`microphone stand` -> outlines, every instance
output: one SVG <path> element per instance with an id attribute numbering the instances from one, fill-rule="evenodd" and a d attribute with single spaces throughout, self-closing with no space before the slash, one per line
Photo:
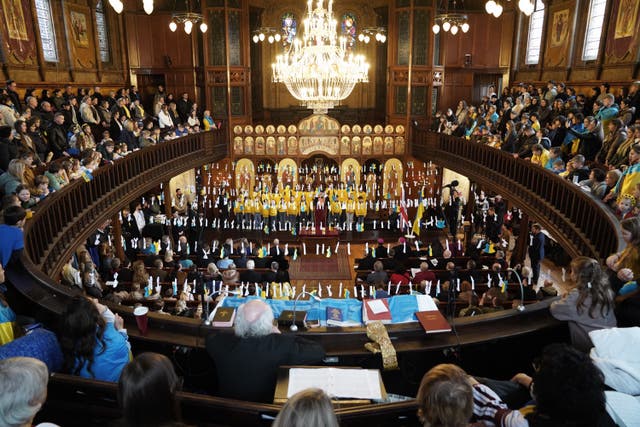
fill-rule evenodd
<path id="1" fill-rule="evenodd" d="M 512 268 L 508 268 L 507 271 L 514 273 L 518 281 L 520 288 L 521 297 L 519 307 L 518 305 L 517 310 L 521 312 L 525 310 L 525 307 L 523 303 L 524 301 L 524 291 L 523 284 L 521 280 L 520 276 L 516 270 Z"/>
<path id="2" fill-rule="evenodd" d="M 298 301 L 301 296 L 305 295 L 305 294 L 310 296 L 313 300 L 320 302 L 322 300 L 319 297 L 306 291 L 301 291 L 298 295 L 294 300 L 292 324 L 290 327 L 290 331 L 294 332 L 298 331 L 298 327 L 296 324 L 296 316 L 295 318 L 296 310 L 296 306 Z"/>

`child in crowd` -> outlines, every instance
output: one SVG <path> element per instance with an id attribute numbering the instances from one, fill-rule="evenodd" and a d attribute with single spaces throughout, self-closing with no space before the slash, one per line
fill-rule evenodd
<path id="1" fill-rule="evenodd" d="M 631 218 L 635 215 L 634 209 L 636 205 L 636 200 L 634 196 L 627 194 L 623 194 L 620 200 L 617 204 L 616 216 L 620 219 L 624 219 Z"/>
<path id="2" fill-rule="evenodd" d="M 32 197 L 30 190 L 24 185 L 19 185 L 16 189 L 16 195 L 20 201 L 21 205 L 24 209 L 29 209 L 36 205 L 40 200 L 40 199 L 36 197 Z"/>
<path id="3" fill-rule="evenodd" d="M 42 175 L 38 175 L 35 179 L 35 184 L 36 188 L 34 194 L 34 196 L 39 198 L 39 200 L 43 200 L 45 198 L 49 195 L 50 191 L 56 191 L 54 190 L 50 190 L 50 182 L 47 176 Z"/>

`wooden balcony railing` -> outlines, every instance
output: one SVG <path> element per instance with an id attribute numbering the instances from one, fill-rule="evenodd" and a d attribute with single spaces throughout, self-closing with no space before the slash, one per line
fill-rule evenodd
<path id="1" fill-rule="evenodd" d="M 621 249 L 622 241 L 620 237 L 619 221 L 602 203 L 572 183 L 543 168 L 521 159 L 515 159 L 508 153 L 482 144 L 471 142 L 461 138 L 431 132 L 414 126 L 411 136 L 413 155 L 420 160 L 433 162 L 467 176 L 471 180 L 499 192 L 516 206 L 520 207 L 550 232 L 571 257 L 582 255 L 592 257 L 602 261 L 610 254 Z"/>
<path id="2" fill-rule="evenodd" d="M 89 183 L 80 179 L 48 197 L 37 209 L 25 227 L 25 266 L 37 281 L 49 288 L 56 295 L 68 295 L 69 289 L 57 285 L 53 279 L 57 277 L 66 261 L 71 257 L 79 242 L 86 240 L 102 223 L 111 218 L 126 204 L 132 201 L 143 193 L 176 175 L 204 164 L 222 159 L 227 156 L 228 143 L 224 132 L 211 131 L 187 136 L 134 152 L 122 159 L 98 169 Z"/>

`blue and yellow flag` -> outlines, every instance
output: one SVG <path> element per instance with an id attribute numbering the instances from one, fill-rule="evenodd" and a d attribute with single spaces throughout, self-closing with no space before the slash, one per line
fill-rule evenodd
<path id="1" fill-rule="evenodd" d="M 424 206 L 422 201 L 422 197 L 420 197 L 420 199 L 416 215 L 412 228 L 412 233 L 419 236 L 420 234 L 420 225 L 424 210 Z"/>

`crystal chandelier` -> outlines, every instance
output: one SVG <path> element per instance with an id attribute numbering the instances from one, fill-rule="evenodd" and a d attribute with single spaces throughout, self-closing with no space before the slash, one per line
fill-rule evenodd
<path id="1" fill-rule="evenodd" d="M 308 14 L 304 22 L 304 35 L 302 41 L 297 38 L 285 53 L 276 57 L 276 62 L 272 64 L 274 82 L 283 82 L 292 95 L 308 108 L 313 109 L 315 114 L 323 114 L 349 96 L 356 84 L 360 82 L 368 82 L 368 64 L 362 55 L 353 55 L 348 48 L 346 39 L 342 37 L 338 38 L 336 29 L 337 23 L 333 17 L 332 6 L 333 0 L 328 0 L 328 8 L 324 8 L 324 0 L 318 0 L 314 10 L 312 0 L 308 0 L 307 7 Z"/>

